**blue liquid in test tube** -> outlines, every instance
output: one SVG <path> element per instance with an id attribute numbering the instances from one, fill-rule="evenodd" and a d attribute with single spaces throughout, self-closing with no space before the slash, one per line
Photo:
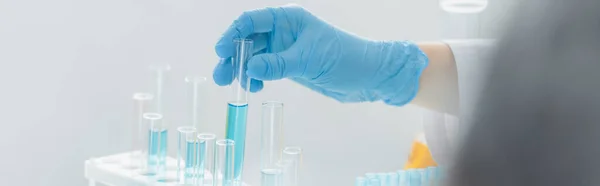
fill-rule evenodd
<path id="1" fill-rule="evenodd" d="M 147 132 L 147 140 L 148 140 L 146 148 L 147 158 L 146 156 L 145 161 L 146 166 L 144 174 L 151 175 L 159 174 L 163 172 L 166 167 L 167 141 L 168 130 L 164 126 L 162 120 L 162 115 L 158 113 L 144 113 L 143 117 L 146 123 L 144 125 Z"/>
<path id="2" fill-rule="evenodd" d="M 235 141 L 234 170 L 234 178 L 238 179 L 241 175 L 241 171 L 242 169 L 245 145 L 246 131 L 247 111 L 248 105 L 246 104 L 236 105 L 229 102 L 227 112 L 227 119 L 226 138 Z"/>
<path id="3" fill-rule="evenodd" d="M 148 156 L 149 156 L 148 160 L 148 164 L 151 166 L 156 166 L 160 167 L 165 165 L 166 156 L 167 152 L 167 139 L 168 131 L 165 129 L 160 130 L 156 131 L 151 129 L 149 132 L 149 142 L 148 147 L 149 145 Z"/>

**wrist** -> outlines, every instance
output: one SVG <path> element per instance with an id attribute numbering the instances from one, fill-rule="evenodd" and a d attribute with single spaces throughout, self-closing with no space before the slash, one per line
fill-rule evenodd
<path id="1" fill-rule="evenodd" d="M 381 51 L 384 51 L 380 55 L 385 65 L 383 65 L 381 70 L 382 80 L 375 89 L 381 100 L 389 105 L 402 106 L 408 103 L 414 99 L 419 89 L 419 79 L 423 71 L 427 66 L 429 62 L 428 56 L 415 43 L 408 41 L 391 41 L 384 44 L 383 45 L 388 48 Z"/>

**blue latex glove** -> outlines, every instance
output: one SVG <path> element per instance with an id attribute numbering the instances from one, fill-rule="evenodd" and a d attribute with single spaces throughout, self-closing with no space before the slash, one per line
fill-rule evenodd
<path id="1" fill-rule="evenodd" d="M 258 9 L 245 12 L 232 24 L 222 36 L 215 47 L 217 55 L 222 58 L 214 71 L 214 80 L 219 85 L 229 85 L 232 81 L 231 57 L 234 53 L 234 46 L 233 39 L 238 38 L 249 38 L 254 40 L 254 56 L 249 59 L 246 74 L 252 78 L 250 91 L 255 92 L 263 88 L 263 80 L 276 80 L 284 78 L 288 78 L 313 90 L 342 102 L 384 101 L 388 104 L 401 106 L 409 102 L 415 97 L 418 87 L 418 81 L 421 73 L 428 63 L 428 58 L 415 44 L 407 41 L 373 41 L 353 35 L 325 22 L 299 6 L 291 5 L 282 7 Z"/>

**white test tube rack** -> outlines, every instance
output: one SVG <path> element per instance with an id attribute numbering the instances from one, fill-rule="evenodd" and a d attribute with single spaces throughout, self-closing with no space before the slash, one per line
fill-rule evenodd
<path id="1" fill-rule="evenodd" d="M 186 184 L 179 184 L 175 181 L 171 182 L 156 182 L 156 178 L 139 174 L 137 171 L 130 169 L 125 166 L 130 161 L 131 153 L 140 153 L 138 152 L 127 152 L 101 157 L 94 157 L 85 161 L 85 167 L 84 171 L 85 177 L 88 181 L 88 186 L 168 186 L 182 186 Z M 166 173 L 167 177 L 176 177 L 177 171 L 177 160 L 171 157 L 167 157 L 166 162 Z M 209 178 L 212 178 L 211 172 L 205 171 L 205 175 Z M 245 183 L 242 183 L 242 186 L 251 186 Z M 203 186 L 211 186 L 210 184 L 206 184 Z"/>

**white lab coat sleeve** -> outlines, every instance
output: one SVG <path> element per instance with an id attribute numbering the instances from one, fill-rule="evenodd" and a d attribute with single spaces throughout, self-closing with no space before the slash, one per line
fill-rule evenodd
<path id="1" fill-rule="evenodd" d="M 455 116 L 443 113 L 437 113 L 429 110 L 425 110 L 423 116 L 423 126 L 426 140 L 430 151 L 437 164 L 443 166 L 448 166 L 456 149 L 468 127 L 464 126 L 469 123 L 469 121 L 473 112 L 475 104 L 479 97 L 483 87 L 482 84 L 486 78 L 491 62 L 490 57 L 495 45 L 495 40 L 487 39 L 472 39 L 468 40 L 451 40 L 445 41 L 452 51 L 457 67 L 459 94 L 459 116 Z"/>

